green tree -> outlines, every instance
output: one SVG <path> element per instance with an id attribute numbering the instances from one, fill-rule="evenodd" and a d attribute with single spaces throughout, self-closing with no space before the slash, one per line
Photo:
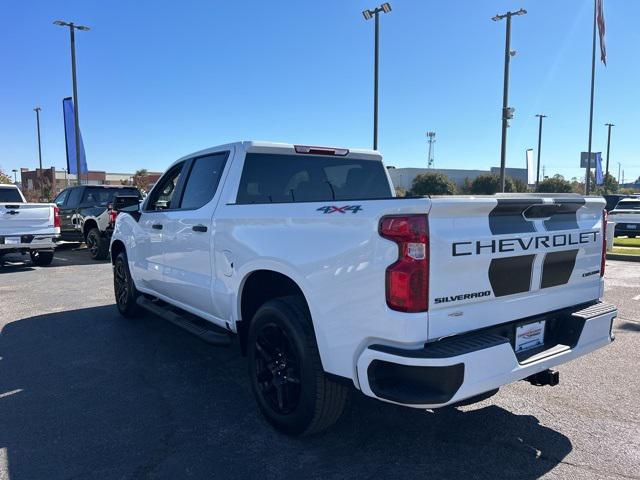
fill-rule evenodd
<path id="1" fill-rule="evenodd" d="M 594 194 L 608 194 L 617 193 L 620 187 L 616 179 L 610 174 L 604 174 L 604 185 L 595 186 L 594 190 Z M 591 176 L 594 186 L 595 184 L 595 179 L 593 175 Z"/>
<path id="2" fill-rule="evenodd" d="M 417 175 L 412 182 L 411 195 L 452 195 L 456 193 L 456 186 L 454 182 L 449 179 L 446 175 L 438 172 L 431 172 L 423 174 Z"/>
<path id="3" fill-rule="evenodd" d="M 492 195 L 501 191 L 500 176 L 496 174 L 484 174 L 478 176 L 471 182 L 470 189 L 470 194 L 481 195 Z M 513 192 L 517 191 L 512 179 L 506 176 L 505 181 L 505 192 Z"/>
<path id="4" fill-rule="evenodd" d="M 396 197 L 404 197 L 407 195 L 407 191 L 404 188 L 397 186 L 396 185 L 395 190 Z"/>
<path id="5" fill-rule="evenodd" d="M 574 190 L 574 185 L 570 182 L 564 179 L 562 175 L 557 174 L 552 177 L 547 178 L 540 182 L 537 189 L 537 192 L 542 193 L 570 193 Z"/>
<path id="6" fill-rule="evenodd" d="M 140 169 L 135 172 L 132 181 L 133 185 L 138 188 L 141 192 L 147 193 L 149 188 L 150 182 L 148 173 L 147 169 Z"/>
<path id="7" fill-rule="evenodd" d="M 3 172 L 5 171 L 0 170 L 0 184 L 6 184 L 13 183 L 11 179 L 8 175 Z"/>
<path id="8" fill-rule="evenodd" d="M 515 193 L 516 192 L 518 192 L 525 193 L 530 191 L 529 187 L 527 183 L 520 179 L 511 179 L 513 183 Z"/>

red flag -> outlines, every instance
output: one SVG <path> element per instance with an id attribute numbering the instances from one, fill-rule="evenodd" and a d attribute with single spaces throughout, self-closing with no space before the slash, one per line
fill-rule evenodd
<path id="1" fill-rule="evenodd" d="M 599 35 L 600 46 L 601 60 L 606 67 L 606 56 L 605 33 L 605 21 L 603 7 L 604 0 L 596 0 L 597 4 L 597 23 Z"/>

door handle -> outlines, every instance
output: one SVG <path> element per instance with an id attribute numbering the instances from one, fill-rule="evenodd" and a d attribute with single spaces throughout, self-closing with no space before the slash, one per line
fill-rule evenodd
<path id="1" fill-rule="evenodd" d="M 161 230 L 163 229 L 163 225 L 161 224 L 154 224 L 153 223 L 152 228 L 157 230 Z"/>
<path id="2" fill-rule="evenodd" d="M 207 227 L 203 225 L 196 225 L 192 227 L 192 230 L 196 232 L 207 232 Z"/>

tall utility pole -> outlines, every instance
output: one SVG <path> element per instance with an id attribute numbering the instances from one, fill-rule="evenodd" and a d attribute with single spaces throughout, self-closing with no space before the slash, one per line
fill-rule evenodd
<path id="1" fill-rule="evenodd" d="M 513 118 L 513 109 L 508 107 L 509 70 L 510 57 L 516 53 L 510 50 L 511 24 L 511 17 L 524 15 L 528 12 L 522 8 L 516 12 L 509 11 L 505 14 L 493 16 L 492 21 L 498 21 L 506 18 L 506 29 L 505 52 L 504 72 L 503 95 L 502 118 L 501 162 L 500 171 L 500 176 L 501 192 L 505 191 L 506 148 L 507 136 L 507 129 L 509 125 L 508 120 Z"/>
<path id="2" fill-rule="evenodd" d="M 433 168 L 434 164 L 433 151 L 433 145 L 435 142 L 435 138 L 436 134 L 434 131 L 430 131 L 426 133 L 426 136 L 428 140 L 428 168 Z"/>
<path id="3" fill-rule="evenodd" d="M 81 185 L 81 170 L 80 147 L 79 107 L 77 91 L 76 61 L 75 42 L 75 30 L 86 31 L 90 30 L 89 26 L 77 25 L 72 22 L 66 22 L 59 20 L 53 22 L 57 26 L 69 27 L 70 33 L 71 53 L 72 75 L 73 91 L 74 109 L 75 139 L 76 166 L 77 168 L 77 184 Z"/>
<path id="4" fill-rule="evenodd" d="M 546 118 L 546 115 L 540 114 L 534 115 L 539 118 L 538 144 L 537 161 L 536 185 L 536 190 L 538 186 L 540 179 L 540 170 L 541 152 L 541 148 L 542 128 L 543 118 Z"/>
<path id="5" fill-rule="evenodd" d="M 12 171 L 14 174 L 14 184 L 18 183 L 17 182 L 17 174 L 18 170 L 16 169 L 12 169 Z"/>
<path id="6" fill-rule="evenodd" d="M 585 194 L 590 195 L 590 178 L 591 168 L 592 146 L 592 135 L 593 119 L 594 97 L 595 72 L 596 46 L 596 25 L 597 5 L 597 1 L 594 0 L 593 23 L 592 54 L 591 76 L 590 97 L 590 111 L 588 137 L 588 151 L 585 184 Z"/>
<path id="7" fill-rule="evenodd" d="M 618 182 L 620 185 L 621 181 L 621 164 L 622 163 L 618 162 Z"/>
<path id="8" fill-rule="evenodd" d="M 41 146 L 40 123 L 39 114 L 41 110 L 40 106 L 33 109 L 36 113 L 37 125 L 37 138 L 38 144 L 39 166 L 39 171 L 38 175 L 39 179 L 41 195 L 41 200 L 43 196 L 43 180 L 42 161 Z"/>
<path id="9" fill-rule="evenodd" d="M 610 150 L 611 132 L 611 128 L 616 125 L 609 123 L 608 123 L 604 125 L 608 127 L 608 129 L 607 150 L 606 163 L 606 167 L 604 181 L 604 191 L 606 195 L 607 191 L 607 178 L 609 174 L 609 170 Z"/>
<path id="10" fill-rule="evenodd" d="M 383 3 L 382 5 L 372 10 L 369 9 L 362 12 L 362 13 L 366 21 L 374 17 L 375 21 L 374 55 L 374 104 L 373 149 L 377 151 L 378 145 L 378 88 L 379 66 L 379 13 L 388 13 L 391 11 L 391 7 L 389 3 Z"/>

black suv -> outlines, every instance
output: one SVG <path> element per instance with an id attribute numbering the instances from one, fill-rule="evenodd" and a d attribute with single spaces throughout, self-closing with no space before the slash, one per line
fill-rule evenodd
<path id="1" fill-rule="evenodd" d="M 61 241 L 78 241 L 86 243 L 92 258 L 96 260 L 103 260 L 108 257 L 109 245 L 117 213 L 112 207 L 116 196 L 135 196 L 140 199 L 141 195 L 137 188 L 126 186 L 83 185 L 66 188 L 55 198 L 54 202 L 60 210 L 61 230 Z"/>

